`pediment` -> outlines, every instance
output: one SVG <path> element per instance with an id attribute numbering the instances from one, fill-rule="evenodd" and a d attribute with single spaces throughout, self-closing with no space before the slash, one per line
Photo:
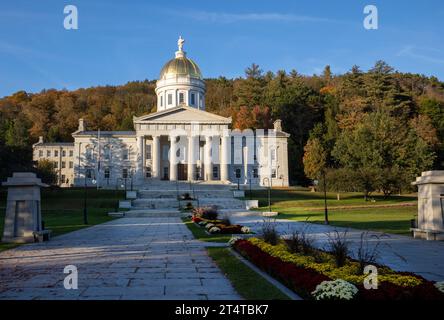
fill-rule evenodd
<path id="1" fill-rule="evenodd" d="M 215 114 L 189 107 L 181 106 L 161 111 L 146 115 L 140 117 L 134 118 L 134 123 L 182 123 L 191 122 L 214 123 L 231 124 L 232 120 L 229 118 L 223 117 Z"/>

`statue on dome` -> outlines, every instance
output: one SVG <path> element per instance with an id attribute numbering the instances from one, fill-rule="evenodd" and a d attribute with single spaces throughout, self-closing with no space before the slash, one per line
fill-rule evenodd
<path id="1" fill-rule="evenodd" d="M 180 36 L 177 43 L 178 45 L 179 52 L 180 51 L 184 51 L 182 50 L 183 46 L 183 45 L 185 41 L 185 40 Z"/>

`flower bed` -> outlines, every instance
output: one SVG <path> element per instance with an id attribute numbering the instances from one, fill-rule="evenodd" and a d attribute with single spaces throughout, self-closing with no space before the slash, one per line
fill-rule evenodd
<path id="1" fill-rule="evenodd" d="M 291 289 L 306 299 L 322 298 L 335 299 L 340 299 L 340 295 L 349 297 L 340 290 L 350 290 L 347 292 L 353 292 L 350 286 L 345 289 L 337 289 L 340 294 L 336 297 L 324 292 L 330 288 L 334 288 L 336 284 L 326 282 L 326 281 L 343 280 L 357 288 L 357 292 L 352 298 L 363 300 L 408 300 L 412 299 L 429 300 L 444 300 L 444 295 L 434 283 L 412 273 L 396 272 L 384 266 L 378 266 L 378 289 L 365 289 L 363 285 L 364 275 L 360 275 L 358 271 L 358 263 L 350 258 L 342 268 L 335 267 L 334 258 L 331 254 L 320 251 L 317 258 L 312 255 L 297 254 L 289 252 L 285 244 L 281 243 L 274 246 L 269 244 L 258 238 L 251 238 L 247 240 L 239 239 L 233 243 L 234 249 L 267 273 L 279 280 Z"/>
<path id="2" fill-rule="evenodd" d="M 195 223 L 199 226 L 205 228 L 209 233 L 214 234 L 238 234 L 249 233 L 251 232 L 250 228 L 244 226 L 238 225 L 234 225 L 230 224 L 228 220 L 213 220 L 205 219 L 197 215 L 193 215 L 191 219 Z"/>

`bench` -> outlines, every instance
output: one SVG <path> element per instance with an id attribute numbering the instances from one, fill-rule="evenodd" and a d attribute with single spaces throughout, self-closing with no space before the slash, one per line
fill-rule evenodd
<path id="1" fill-rule="evenodd" d="M 52 232 L 52 230 L 43 230 L 39 231 L 34 231 L 33 233 L 34 241 L 37 242 L 49 241 L 50 240 L 50 236 Z"/>
<path id="2" fill-rule="evenodd" d="M 414 238 L 419 238 L 429 240 L 443 240 L 444 238 L 444 230 L 433 230 L 414 228 L 410 228 L 410 231 L 412 231 L 414 236 Z"/>

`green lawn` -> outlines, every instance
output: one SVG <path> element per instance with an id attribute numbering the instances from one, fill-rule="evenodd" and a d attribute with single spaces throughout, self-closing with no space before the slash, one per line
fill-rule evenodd
<path id="1" fill-rule="evenodd" d="M 236 257 L 231 254 L 228 248 L 212 247 L 207 249 L 210 256 L 215 262 L 230 281 L 236 290 L 244 299 L 251 300 L 289 300 L 289 297 L 265 279 L 236 258 Z"/>
<path id="2" fill-rule="evenodd" d="M 365 201 L 361 193 L 341 193 L 341 200 L 337 200 L 336 193 L 327 193 L 327 202 L 329 210 L 329 220 L 331 225 L 373 230 L 397 234 L 410 234 L 410 220 L 415 218 L 417 211 L 417 200 L 416 195 L 392 196 L 386 199 L 381 195 L 377 194 L 371 197 L 374 201 Z M 271 192 L 271 209 L 280 213 L 278 218 L 282 218 L 303 221 L 308 219 L 309 222 L 320 223 L 324 223 L 324 204 L 323 193 L 319 192 L 313 192 L 292 188 L 285 189 L 273 189 Z M 268 205 L 267 190 L 254 190 L 252 193 L 252 199 L 259 199 L 260 211 L 268 210 Z M 247 192 L 247 198 L 249 198 L 248 190 Z"/>
<path id="3" fill-rule="evenodd" d="M 229 241 L 227 240 L 230 240 L 232 236 L 228 234 L 216 234 L 212 235 L 206 233 L 204 228 L 197 226 L 191 219 L 187 218 L 182 218 L 182 220 L 192 233 L 193 235 L 197 240 L 211 242 L 220 242 L 225 243 Z"/>
<path id="4" fill-rule="evenodd" d="M 124 191 L 97 190 L 92 188 L 87 190 L 88 225 L 83 224 L 84 189 L 80 188 L 64 189 L 47 189 L 42 189 L 42 199 L 41 203 L 42 209 L 42 218 L 46 229 L 50 229 L 53 231 L 52 236 L 55 236 L 93 225 L 109 221 L 113 219 L 107 215 L 108 212 L 116 210 L 117 206 L 118 200 L 124 198 Z M 3 229 L 6 200 L 6 193 L 3 189 L 0 193 L 0 229 L 2 235 Z M 0 251 L 16 246 L 0 242 Z"/>

